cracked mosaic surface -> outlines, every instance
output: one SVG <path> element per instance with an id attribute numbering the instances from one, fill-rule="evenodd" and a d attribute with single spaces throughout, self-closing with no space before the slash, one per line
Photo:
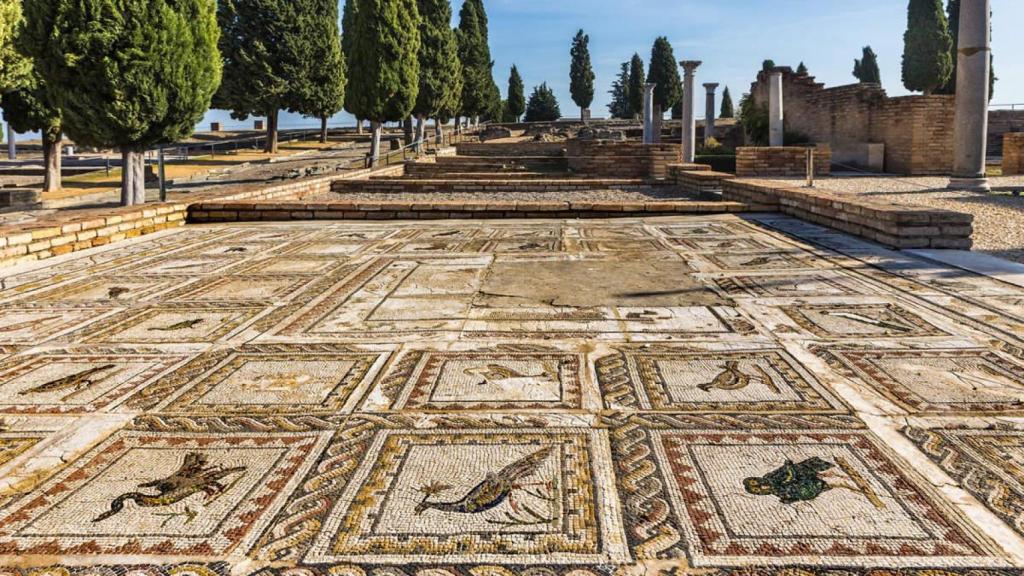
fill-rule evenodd
<path id="1" fill-rule="evenodd" d="M 1024 324 L 1021 317 L 1024 287 L 875 247 L 831 231 L 779 216 L 710 216 L 604 221 L 240 224 L 192 226 L 0 274 L 0 576 L 250 576 L 393 576 L 821 575 L 1002 576 L 1024 569 Z"/>

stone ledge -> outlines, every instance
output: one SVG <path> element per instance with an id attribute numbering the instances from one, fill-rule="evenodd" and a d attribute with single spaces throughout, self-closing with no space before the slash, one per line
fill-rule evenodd
<path id="1" fill-rule="evenodd" d="M 947 248 L 968 249 L 972 246 L 973 215 L 940 209 L 886 204 L 856 197 L 844 196 L 820 190 L 795 188 L 761 183 L 757 181 L 737 179 L 723 181 L 723 196 L 725 200 L 759 205 L 764 208 L 832 228 L 895 248 Z"/>

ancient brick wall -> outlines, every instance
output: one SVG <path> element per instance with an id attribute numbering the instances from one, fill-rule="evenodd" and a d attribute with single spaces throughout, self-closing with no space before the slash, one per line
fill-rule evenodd
<path id="1" fill-rule="evenodd" d="M 742 147 L 737 150 L 737 164 L 736 171 L 738 177 L 788 177 L 805 176 L 807 172 L 806 165 L 806 147 Z M 820 145 L 815 150 L 815 174 L 825 176 L 830 175 L 831 157 L 830 148 L 826 145 Z"/>
<path id="2" fill-rule="evenodd" d="M 1017 133 L 1024 132 L 1024 109 L 1016 110 L 994 110 L 989 112 L 988 149 L 988 155 L 993 156 L 999 156 L 1003 155 L 1003 151 L 1004 135 L 1008 133 Z"/>
<path id="3" fill-rule="evenodd" d="M 563 156 L 566 144 L 557 142 L 552 143 L 546 142 L 520 142 L 518 143 L 461 143 L 456 145 L 457 156 L 511 156 L 526 157 Z"/>
<path id="4" fill-rule="evenodd" d="M 810 76 L 800 76 L 787 69 L 783 69 L 783 93 L 786 130 L 806 135 L 812 142 L 828 144 L 832 150 L 832 160 L 839 164 L 864 167 L 868 156 L 867 143 L 881 143 L 885 145 L 885 171 L 917 175 L 950 173 L 952 169 L 953 147 L 954 96 L 914 96 L 890 98 L 880 85 L 863 83 L 827 88 Z M 750 90 L 758 102 L 768 103 L 768 75 L 762 71 Z"/>
<path id="5" fill-rule="evenodd" d="M 1004 135 L 1002 149 L 1003 158 L 1002 167 L 1002 172 L 1004 176 L 1011 175 L 1020 175 L 1024 174 L 1024 132 L 1018 133 L 1008 133 Z"/>
<path id="6" fill-rule="evenodd" d="M 669 164 L 678 163 L 681 153 L 681 144 L 667 143 L 648 145 L 637 142 L 610 142 L 573 140 L 567 143 L 567 152 L 569 168 L 578 174 L 594 177 L 621 178 L 652 178 L 661 179 L 667 177 Z"/>

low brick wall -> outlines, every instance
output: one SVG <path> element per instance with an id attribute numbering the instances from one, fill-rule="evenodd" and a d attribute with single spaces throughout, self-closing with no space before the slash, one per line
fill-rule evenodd
<path id="1" fill-rule="evenodd" d="M 603 177 L 632 178 L 651 178 L 662 179 L 668 177 L 668 165 L 679 162 L 680 155 L 680 145 L 667 143 L 646 145 L 638 142 L 575 141 L 569 141 L 566 149 L 569 169 L 577 173 Z"/>
<path id="2" fill-rule="evenodd" d="M 563 156 L 567 144 L 557 142 L 553 143 L 547 142 L 519 142 L 517 143 L 460 143 L 456 145 L 457 155 L 462 156 L 493 157 L 491 156 L 518 157 L 542 156 L 551 157 Z"/>
<path id="3" fill-rule="evenodd" d="M 456 164 L 429 162 L 407 162 L 404 176 L 422 179 L 445 178 L 455 173 L 462 174 L 474 173 L 487 174 L 506 173 L 512 176 L 522 173 L 548 173 L 567 170 L 565 159 L 551 159 L 560 161 L 557 163 L 520 162 L 511 160 L 505 161 L 500 160 L 491 162 L 460 163 Z"/>
<path id="4" fill-rule="evenodd" d="M 734 174 L 714 171 L 710 170 L 710 166 L 704 165 L 673 165 L 669 167 L 669 180 L 673 181 L 683 192 L 702 195 L 721 195 L 724 181 L 737 178 Z"/>
<path id="5" fill-rule="evenodd" d="M 820 190 L 773 186 L 750 180 L 728 180 L 723 182 L 723 199 L 746 204 L 759 211 L 779 212 L 877 242 L 898 249 L 924 248 L 947 249 L 970 249 L 972 245 L 973 215 L 944 210 L 885 204 L 857 197 L 844 196 Z"/>
<path id="6" fill-rule="evenodd" d="M 789 177 L 806 175 L 806 147 L 739 147 L 737 151 L 736 169 L 738 177 Z M 831 149 L 827 146 L 819 145 L 815 150 L 815 173 L 820 176 L 826 176 L 830 174 L 831 161 Z"/>
<path id="7" fill-rule="evenodd" d="M 1003 135 L 1003 149 L 1002 172 L 1004 176 L 1024 174 L 1024 132 L 1019 133 L 1008 133 Z"/>
<path id="8" fill-rule="evenodd" d="M 749 206 L 736 202 L 653 201 L 645 202 L 559 201 L 477 202 L 424 200 L 420 202 L 398 201 L 365 202 L 289 203 L 202 203 L 189 206 L 188 221 L 197 223 L 263 221 L 436 219 L 578 218 L 603 218 L 690 214 L 735 213 L 749 211 Z"/>
<path id="9" fill-rule="evenodd" d="M 51 257 L 100 246 L 178 226 L 185 224 L 188 205 L 182 202 L 145 204 L 140 206 L 67 211 L 61 211 L 33 222 L 0 226 L 0 267 Z M 213 193 L 191 196 L 189 202 L 219 201 L 226 202 L 246 200 L 254 201 L 304 197 L 328 192 L 332 182 L 341 178 L 359 178 L 374 174 L 400 173 L 402 165 L 380 170 L 362 170 L 350 172 L 340 176 L 335 175 L 286 183 L 225 196 Z"/>
<path id="10" fill-rule="evenodd" d="M 577 191 L 586 191 L 598 189 L 634 190 L 646 189 L 651 185 L 644 180 L 634 179 L 585 179 L 581 178 L 551 179 L 483 179 L 477 180 L 419 179 L 393 179 L 355 180 L 339 180 L 332 183 L 331 190 L 338 193 L 356 192 L 387 193 L 405 193 L 409 194 L 443 192 L 532 192 L 537 193 Z"/>

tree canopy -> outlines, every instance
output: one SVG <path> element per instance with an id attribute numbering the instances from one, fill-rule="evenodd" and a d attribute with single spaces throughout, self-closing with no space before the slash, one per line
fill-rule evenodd
<path id="1" fill-rule="evenodd" d="M 302 14 L 304 60 L 307 64 L 300 69 L 302 74 L 296 87 L 297 97 L 293 111 L 322 120 L 321 140 L 326 142 L 326 120 L 342 110 L 344 104 L 346 81 L 345 61 L 342 50 L 340 33 L 338 25 L 338 5 L 336 0 L 304 0 L 312 9 Z"/>
<path id="2" fill-rule="evenodd" d="M 488 19 L 481 0 L 466 0 L 461 8 L 457 35 L 459 59 L 463 67 L 463 84 L 461 112 L 468 116 L 478 116 L 486 113 L 493 103 L 494 92 L 492 87 L 494 83 L 492 75 L 493 64 L 488 43 Z"/>
<path id="3" fill-rule="evenodd" d="M 725 87 L 722 97 L 721 108 L 719 116 L 722 118 L 734 118 L 735 114 L 734 105 L 729 88 Z"/>
<path id="4" fill-rule="evenodd" d="M 904 37 L 904 50 L 902 64 L 902 78 L 904 86 L 909 90 L 931 94 L 946 84 L 952 74 L 953 64 L 951 53 L 953 41 L 949 31 L 947 19 L 940 0 L 910 0 L 908 7 L 908 25 Z"/>
<path id="5" fill-rule="evenodd" d="M 22 0 L 0 0 L 0 94 L 13 89 L 26 80 L 30 69 L 30 61 L 21 54 L 15 47 L 15 40 L 22 22 Z"/>
<path id="6" fill-rule="evenodd" d="M 630 116 L 636 118 L 643 114 L 644 101 L 644 86 L 646 82 L 646 75 L 644 69 L 644 63 L 640 56 L 635 53 L 630 62 L 630 72 L 628 88 L 628 97 Z"/>
<path id="7" fill-rule="evenodd" d="M 450 114 L 457 109 L 462 95 L 462 68 L 458 56 L 458 45 L 455 32 L 451 27 L 452 12 L 449 0 L 418 0 L 418 8 L 420 19 L 420 48 L 418 53 L 419 67 L 419 90 L 412 114 L 418 118 L 436 118 Z"/>
<path id="8" fill-rule="evenodd" d="M 669 109 L 677 103 L 682 96 L 682 84 L 679 72 L 679 65 L 676 59 L 671 45 L 666 37 L 658 37 L 653 45 L 651 59 L 647 76 L 647 82 L 657 84 L 654 93 L 655 106 L 664 111 Z"/>
<path id="9" fill-rule="evenodd" d="M 571 51 L 570 84 L 570 92 L 574 103 L 582 109 L 588 109 L 593 101 L 595 91 L 594 87 L 595 75 L 593 71 L 589 49 L 589 37 L 581 28 L 573 40 Z"/>
<path id="10" fill-rule="evenodd" d="M 863 55 L 861 59 L 856 59 L 854 67 L 853 74 L 861 83 L 881 83 L 880 72 L 877 60 L 877 56 L 869 45 L 863 48 Z"/>
<path id="11" fill-rule="evenodd" d="M 525 121 L 530 122 L 553 121 L 558 120 L 561 116 L 560 108 L 555 95 L 545 82 L 539 86 L 535 87 L 529 99 L 526 111 Z"/>
<path id="12" fill-rule="evenodd" d="M 525 113 L 526 107 L 525 90 L 522 78 L 516 66 L 514 64 L 511 69 L 508 85 L 506 106 L 506 110 L 509 116 L 517 120 Z"/>
<path id="13" fill-rule="evenodd" d="M 614 119 L 626 119 L 632 117 L 629 101 L 629 92 L 630 64 L 628 61 L 621 64 L 619 75 L 613 83 L 609 93 L 611 96 L 611 101 L 608 105 L 609 115 Z"/>
<path id="14" fill-rule="evenodd" d="M 358 4 L 354 11 L 351 51 L 347 56 L 349 81 L 347 105 L 357 117 L 377 122 L 400 121 L 409 116 L 417 99 L 419 88 L 419 52 L 420 40 L 418 7 L 415 0 L 348 0 Z"/>

